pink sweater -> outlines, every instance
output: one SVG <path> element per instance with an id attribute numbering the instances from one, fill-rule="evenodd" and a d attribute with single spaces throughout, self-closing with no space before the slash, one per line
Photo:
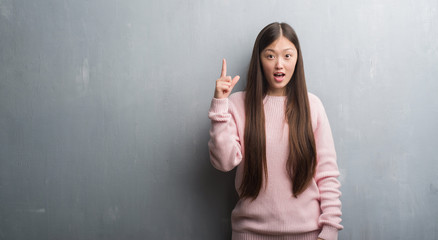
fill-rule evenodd
<path id="1" fill-rule="evenodd" d="M 318 97 L 309 93 L 309 99 L 312 123 L 317 151 L 317 162 L 316 173 L 310 185 L 298 198 L 294 198 L 292 192 L 292 184 L 285 167 L 289 152 L 288 131 L 288 125 L 285 119 L 285 96 L 266 96 L 264 100 L 264 106 L 266 126 L 266 153 L 268 169 L 268 181 L 264 182 L 258 197 L 253 201 L 246 199 L 240 199 L 232 212 L 232 240 L 275 239 L 310 239 L 315 240 L 319 237 L 328 240 L 337 239 L 338 231 L 342 229 L 341 220 L 340 184 L 337 179 L 339 173 L 336 161 L 336 155 L 330 126 L 323 106 Z M 217 169 L 223 171 L 229 171 L 237 166 L 235 182 L 236 191 L 238 190 L 242 180 L 243 170 L 244 131 L 245 123 L 244 100 L 245 92 L 238 92 L 231 95 L 226 99 L 212 99 L 209 115 L 211 123 L 209 147 L 211 163 Z"/>

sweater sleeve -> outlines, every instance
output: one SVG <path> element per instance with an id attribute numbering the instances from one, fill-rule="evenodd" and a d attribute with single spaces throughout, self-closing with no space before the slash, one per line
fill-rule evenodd
<path id="1" fill-rule="evenodd" d="M 343 225 L 340 225 L 341 219 L 341 203 L 340 198 L 341 194 L 340 190 L 340 183 L 337 178 L 340 174 L 338 168 L 336 160 L 336 154 L 331 130 L 327 116 L 323 105 L 319 99 L 316 99 L 317 103 L 317 126 L 314 132 L 315 141 L 317 152 L 317 164 L 315 178 L 320 194 L 320 206 L 322 212 L 318 220 L 319 225 L 323 226 L 319 237 L 326 240 L 332 240 L 337 239 L 339 230 L 343 229 Z"/>
<path id="2" fill-rule="evenodd" d="M 208 115 L 211 121 L 210 135 L 210 139 L 208 143 L 211 163 L 217 169 L 223 171 L 230 171 L 242 161 L 242 155 L 241 146 L 238 134 L 235 117 L 234 116 L 234 108 L 232 103 L 228 98 L 220 99 L 213 98 L 211 104 Z"/>

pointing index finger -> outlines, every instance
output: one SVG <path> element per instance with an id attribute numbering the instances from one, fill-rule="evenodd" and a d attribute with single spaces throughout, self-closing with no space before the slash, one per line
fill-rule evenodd
<path id="1" fill-rule="evenodd" d="M 226 75 L 227 65 L 226 67 L 226 62 L 225 57 L 222 62 L 222 66 L 221 77 L 225 77 Z"/>

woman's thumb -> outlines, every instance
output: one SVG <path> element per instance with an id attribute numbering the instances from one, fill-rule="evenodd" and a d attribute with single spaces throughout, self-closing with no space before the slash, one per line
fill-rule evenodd
<path id="1" fill-rule="evenodd" d="M 236 76 L 232 79 L 231 88 L 232 86 L 232 88 L 236 85 L 240 78 L 240 76 L 238 75 Z"/>

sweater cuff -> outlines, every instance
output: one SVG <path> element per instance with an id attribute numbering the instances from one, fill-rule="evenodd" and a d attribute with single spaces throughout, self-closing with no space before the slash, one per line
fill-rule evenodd
<path id="1" fill-rule="evenodd" d="M 338 238 L 338 229 L 328 225 L 323 225 L 322 231 L 321 232 L 318 237 L 323 239 L 326 240 L 337 240 Z"/>
<path id="2" fill-rule="evenodd" d="M 213 113 L 227 113 L 228 111 L 228 98 L 216 99 L 218 98 L 213 98 L 211 102 L 210 109 L 209 111 Z"/>

